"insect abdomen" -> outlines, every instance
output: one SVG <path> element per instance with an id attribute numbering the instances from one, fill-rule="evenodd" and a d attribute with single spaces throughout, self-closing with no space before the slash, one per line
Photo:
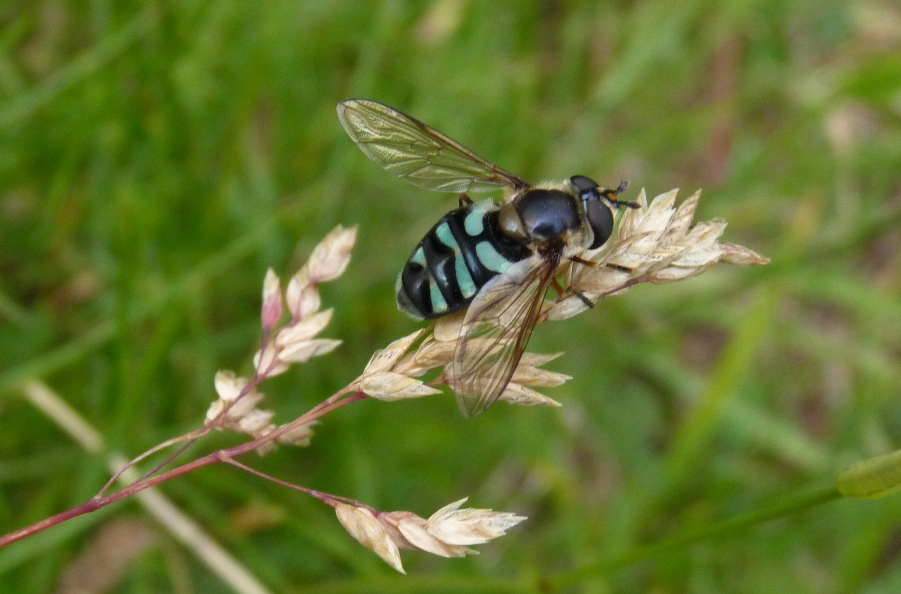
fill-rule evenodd
<path id="1" fill-rule="evenodd" d="M 459 311 L 467 306 L 485 283 L 531 253 L 525 246 L 501 233 L 497 223 L 498 212 L 478 209 L 460 208 L 445 215 L 426 235 L 413 252 L 398 280 L 397 299 L 399 308 L 417 318 L 433 319 Z"/>

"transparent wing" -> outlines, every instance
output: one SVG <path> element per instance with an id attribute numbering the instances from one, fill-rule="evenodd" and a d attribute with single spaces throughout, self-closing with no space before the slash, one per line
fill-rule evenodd
<path id="1" fill-rule="evenodd" d="M 337 104 L 338 119 L 350 137 L 369 158 L 387 170 L 416 185 L 427 189 L 449 192 L 486 191 L 502 186 L 518 188 L 528 186 L 523 180 L 480 157 L 450 138 L 414 118 L 381 103 L 364 99 L 354 99 Z"/>
<path id="2" fill-rule="evenodd" d="M 487 410 L 501 395 L 512 377 L 539 316 L 546 292 L 553 279 L 560 260 L 560 254 L 548 256 L 536 256 L 513 265 L 507 272 L 496 277 L 483 287 L 467 312 L 458 338 L 452 370 L 455 383 L 454 387 L 461 410 L 468 416 L 475 416 Z"/>

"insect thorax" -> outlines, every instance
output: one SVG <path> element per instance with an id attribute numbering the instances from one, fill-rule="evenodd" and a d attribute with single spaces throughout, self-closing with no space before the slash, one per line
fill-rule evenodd
<path id="1" fill-rule="evenodd" d="M 570 193 L 555 189 L 533 188 L 515 199 L 514 205 L 530 242 L 540 249 L 559 249 L 574 243 L 580 244 L 584 243 L 587 230 L 583 211 L 576 197 Z"/>
<path id="2" fill-rule="evenodd" d="M 400 309 L 417 318 L 433 319 L 453 313 L 466 307 L 484 284 L 513 264 L 533 254 L 526 242 L 515 240 L 502 233 L 498 225 L 498 209 L 460 208 L 446 214 L 426 235 L 416 248 L 404 267 L 397 284 L 397 302 Z"/>

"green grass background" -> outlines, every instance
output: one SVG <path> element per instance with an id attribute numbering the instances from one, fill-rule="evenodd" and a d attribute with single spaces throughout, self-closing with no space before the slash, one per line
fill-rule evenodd
<path id="1" fill-rule="evenodd" d="M 335 103 L 351 97 L 374 97 L 414 115 L 530 181 L 584 173 L 612 186 L 624 178 L 653 195 L 677 187 L 704 190 L 698 218 L 729 220 L 725 238 L 769 255 L 774 263 L 762 270 L 722 266 L 684 283 L 636 288 L 571 321 L 540 326 L 531 349 L 567 354 L 549 366 L 575 379 L 547 393 L 565 404 L 563 410 L 497 406 L 473 421 L 462 418 L 448 395 L 403 403 L 359 402 L 324 419 L 311 446 L 244 460 L 286 480 L 393 509 L 427 514 L 466 495 L 472 505 L 522 513 L 530 519 L 471 558 L 448 560 L 413 551 L 402 554 L 410 577 L 400 576 L 349 537 L 328 506 L 223 465 L 167 483 L 162 490 L 275 592 L 533 591 L 545 576 L 569 577 L 565 592 L 897 592 L 901 586 L 901 498 L 832 501 L 754 528 L 656 552 L 646 547 L 834 485 L 836 472 L 857 460 L 896 449 L 901 443 L 901 9 L 891 0 L 561 1 L 282 1 L 84 2 L 7 0 L 0 9 L 0 530 L 7 532 L 78 504 L 94 494 L 108 477 L 103 458 L 85 452 L 20 396 L 22 380 L 41 378 L 103 433 L 109 448 L 133 455 L 202 423 L 218 368 L 248 373 L 259 330 L 259 295 L 267 266 L 288 277 L 335 224 L 360 224 L 359 241 L 347 274 L 322 290 L 336 317 L 324 335 L 345 340 L 339 351 L 296 368 L 268 386 L 268 403 L 285 422 L 355 378 L 373 351 L 418 326 L 394 309 L 393 281 L 418 239 L 457 199 L 420 190 L 378 169 L 347 139 L 335 116 Z M 224 584 L 129 500 L 0 551 L 0 591 L 48 593 L 115 518 L 144 518 L 157 539 L 126 571 L 112 575 L 114 592 L 227 592 Z M 238 440 L 223 433 L 193 448 L 189 457 Z"/>

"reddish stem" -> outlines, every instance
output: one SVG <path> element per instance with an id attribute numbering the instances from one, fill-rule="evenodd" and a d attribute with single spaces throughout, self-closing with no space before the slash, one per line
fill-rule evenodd
<path id="1" fill-rule="evenodd" d="M 99 495 L 77 506 L 28 526 L 0 537 L 1 548 L 74 518 L 92 512 L 149 488 L 215 463 L 229 463 L 242 467 L 234 462 L 233 458 L 252 451 L 265 444 L 298 427 L 309 423 L 343 406 L 367 398 L 366 393 L 341 391 L 327 399 L 297 419 L 267 435 L 239 445 L 220 450 L 155 476 L 146 476 L 116 492 L 109 495 Z M 317 492 L 307 491 L 311 495 L 318 497 Z"/>

